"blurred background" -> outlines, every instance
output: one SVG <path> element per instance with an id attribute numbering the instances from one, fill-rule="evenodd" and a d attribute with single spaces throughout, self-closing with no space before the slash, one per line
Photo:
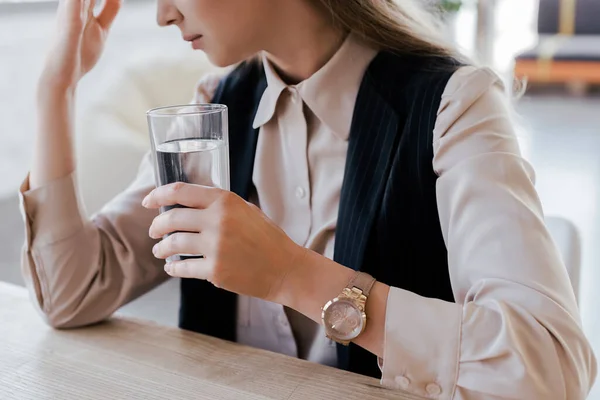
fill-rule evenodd
<path id="1" fill-rule="evenodd" d="M 482 64 L 495 68 L 512 88 L 513 78 L 526 78 L 529 83 L 523 97 L 516 101 L 522 151 L 537 171 L 537 187 L 554 237 L 560 247 L 579 298 L 585 331 L 600 355 L 600 291 L 596 290 L 600 282 L 600 26 L 600 0 L 439 0 L 443 10 L 444 34 Z M 185 103 L 191 99 L 196 81 L 204 74 L 215 70 L 200 53 L 192 51 L 176 29 L 159 29 L 155 22 L 155 3 L 147 0 L 127 0 L 115 24 L 105 53 L 99 65 L 79 86 L 77 116 L 78 176 L 88 213 L 93 213 L 128 184 L 135 174 L 140 159 L 148 147 L 145 111 L 156 106 Z M 36 84 L 54 28 L 55 1 L 0 0 L 0 255 L 0 280 L 20 284 L 19 253 L 24 235 L 19 209 L 18 189 L 30 166 L 35 125 L 34 101 Z M 156 319 L 161 323 L 175 324 L 178 284 L 170 282 L 163 287 L 126 307 L 122 313 Z M 590 399 L 600 400 L 600 385 L 596 385 Z"/>

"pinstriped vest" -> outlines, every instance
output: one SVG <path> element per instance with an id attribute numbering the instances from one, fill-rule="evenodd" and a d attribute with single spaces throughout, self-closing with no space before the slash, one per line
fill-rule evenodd
<path id="1" fill-rule="evenodd" d="M 437 177 L 432 168 L 433 148 L 433 131 L 442 94 L 449 79 L 459 66 L 454 60 L 398 56 L 382 51 L 372 62 L 365 74 L 357 98 L 351 129 L 335 239 L 334 260 L 342 265 L 369 273 L 381 282 L 428 297 L 454 302 L 448 271 L 447 253 L 443 240 L 437 210 L 435 186 Z M 259 131 L 251 127 L 261 98 L 266 88 L 266 79 L 262 65 L 255 61 L 242 64 L 221 82 L 212 101 L 229 106 L 231 190 L 246 200 L 253 189 L 252 174 Z M 183 279 L 181 289 L 180 328 L 235 341 L 237 295 L 217 288 L 204 281 Z M 348 347 L 338 346 L 338 362 L 340 368 L 375 377 L 381 377 L 375 356 L 352 344 Z"/>

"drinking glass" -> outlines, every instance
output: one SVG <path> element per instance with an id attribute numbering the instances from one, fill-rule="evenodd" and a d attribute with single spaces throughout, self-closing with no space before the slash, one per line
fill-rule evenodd
<path id="1" fill-rule="evenodd" d="M 225 190 L 230 190 L 228 127 L 228 111 L 226 106 L 217 104 L 190 104 L 192 105 L 173 106 L 156 108 L 148 111 L 147 116 L 155 169 L 156 185 L 160 186 L 176 182 L 183 182 L 221 188 Z M 180 205 L 161 207 L 160 213 L 165 212 Z"/>

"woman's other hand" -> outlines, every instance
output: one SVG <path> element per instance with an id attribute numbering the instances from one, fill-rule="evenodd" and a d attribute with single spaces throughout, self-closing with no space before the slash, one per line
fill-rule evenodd
<path id="1" fill-rule="evenodd" d="M 50 50 L 41 78 L 41 86 L 45 89 L 70 90 L 74 89 L 80 79 L 94 67 L 102 54 L 109 30 L 121 7 L 121 0 L 106 0 L 97 15 L 94 14 L 95 0 L 60 0 L 57 17 L 57 26 L 56 35 Z"/>
<path id="2" fill-rule="evenodd" d="M 37 131 L 32 165 L 28 188 L 32 190 L 64 177 L 75 170 L 74 142 L 73 138 L 76 88 L 80 79 L 95 66 L 103 50 L 109 29 L 120 9 L 120 0 L 106 0 L 97 16 L 93 12 L 95 0 L 59 0 L 56 35 L 48 55 L 41 75 L 38 82 L 37 95 Z"/>

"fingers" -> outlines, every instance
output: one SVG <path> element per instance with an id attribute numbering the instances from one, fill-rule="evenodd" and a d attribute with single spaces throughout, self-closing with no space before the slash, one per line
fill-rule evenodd
<path id="1" fill-rule="evenodd" d="M 166 238 L 155 245 L 152 251 L 155 257 L 161 259 L 166 259 L 172 256 L 181 254 L 198 255 L 204 255 L 208 249 L 202 245 L 201 234 L 193 233 L 178 232 L 170 235 Z"/>
<path id="2" fill-rule="evenodd" d="M 57 16 L 57 24 L 59 29 L 58 32 L 71 36 L 73 30 L 79 35 L 83 32 L 83 28 L 87 19 L 88 5 L 89 0 L 60 0 Z"/>
<path id="3" fill-rule="evenodd" d="M 149 233 L 150 237 L 156 239 L 162 238 L 164 235 L 175 232 L 188 232 L 199 233 L 204 225 L 204 216 L 203 211 L 191 208 L 175 208 L 161 214 L 153 220 Z"/>
<path id="4" fill-rule="evenodd" d="M 105 0 L 104 4 L 101 10 L 96 19 L 98 23 L 103 29 L 108 30 L 113 23 L 121 7 L 122 1 L 120 0 Z"/>
<path id="5" fill-rule="evenodd" d="M 88 23 L 93 17 L 93 9 L 95 5 L 95 0 L 60 0 L 57 17 L 58 35 L 59 40 L 68 45 L 68 49 L 74 49 L 78 44 Z"/>
<path id="6" fill-rule="evenodd" d="M 142 205 L 147 208 L 154 209 L 165 206 L 180 205 L 187 207 L 204 209 L 207 208 L 221 196 L 233 195 L 218 188 L 209 187 L 178 182 L 169 185 L 161 186 L 155 189 L 143 200 Z"/>
<path id="7" fill-rule="evenodd" d="M 185 260 L 165 264 L 165 270 L 171 277 L 190 278 L 208 280 L 210 281 L 211 277 L 211 271 L 210 264 L 204 259 L 189 259 Z"/>

